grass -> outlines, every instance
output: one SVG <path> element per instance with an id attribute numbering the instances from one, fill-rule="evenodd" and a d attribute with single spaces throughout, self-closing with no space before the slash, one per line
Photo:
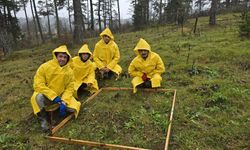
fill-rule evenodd
<path id="1" fill-rule="evenodd" d="M 115 91 L 111 92 L 103 92 L 98 95 L 95 99 L 86 106 L 82 106 L 82 115 L 77 119 L 80 121 L 72 121 L 65 126 L 56 136 L 73 138 L 99 142 L 126 145 L 144 148 L 159 149 L 163 149 L 165 145 L 166 132 L 169 116 L 173 94 L 168 92 L 162 93 L 145 93 L 139 92 L 135 95 L 130 91 Z"/>
<path id="2" fill-rule="evenodd" d="M 166 88 L 177 89 L 177 98 L 170 144 L 170 149 L 249 149 L 250 121 L 250 79 L 249 75 L 250 57 L 250 40 L 239 37 L 238 30 L 239 14 L 227 14 L 218 16 L 219 18 L 218 25 L 212 27 L 208 25 L 208 17 L 199 18 L 198 27 L 200 34 L 195 36 L 189 32 L 194 24 L 194 20 L 190 20 L 185 26 L 185 32 L 183 37 L 180 28 L 173 26 L 164 26 L 156 28 L 149 28 L 145 30 L 118 35 L 115 35 L 115 39 L 120 49 L 121 55 L 121 59 L 120 63 L 123 69 L 123 74 L 120 80 L 113 82 L 105 82 L 104 86 L 127 87 L 131 87 L 130 80 L 132 79 L 127 76 L 127 69 L 129 64 L 135 55 L 133 49 L 141 36 L 150 43 L 153 51 L 159 53 L 165 64 L 166 68 L 166 72 L 163 76 L 162 88 Z M 0 147 L 3 149 L 82 149 L 82 146 L 74 146 L 55 143 L 51 143 L 42 137 L 46 134 L 41 132 L 38 122 L 35 118 L 26 119 L 32 111 L 29 98 L 30 99 L 33 91 L 32 87 L 34 74 L 39 65 L 52 58 L 51 52 L 56 46 L 47 44 L 33 49 L 27 49 L 14 52 L 8 59 L 1 61 L 0 70 Z M 124 117 L 122 127 L 125 130 L 135 131 L 132 137 L 136 143 L 146 147 L 148 142 L 143 143 L 139 137 L 143 137 L 141 131 L 133 130 L 133 117 Z M 108 108 L 102 103 L 97 103 L 81 110 L 79 119 L 71 121 L 72 127 L 87 118 L 83 117 L 89 115 L 92 111 L 108 113 L 108 110 L 102 111 L 95 109 L 86 109 L 89 108 Z M 107 130 L 104 128 L 98 131 L 96 135 L 89 134 L 82 136 L 92 136 L 90 138 L 118 142 L 122 137 L 111 139 L 106 138 Z M 92 50 L 99 38 L 85 39 Z M 72 55 L 76 55 L 80 46 L 77 45 L 69 49 Z M 76 136 L 77 131 L 72 129 L 64 135 Z M 137 117 L 140 113 L 139 110 L 133 109 L 130 114 Z M 141 99 L 135 106 L 144 106 L 146 100 Z M 126 97 L 131 97 L 128 93 L 124 95 L 124 102 Z M 116 106 L 119 102 L 112 102 Z M 116 130 L 120 132 L 125 132 L 122 130 Z M 116 93 L 111 93 L 110 96 L 114 95 Z M 139 127 L 142 127 L 139 121 Z"/>

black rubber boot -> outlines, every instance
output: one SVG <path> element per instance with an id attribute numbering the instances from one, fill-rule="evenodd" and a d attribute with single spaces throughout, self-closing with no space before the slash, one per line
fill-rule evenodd
<path id="1" fill-rule="evenodd" d="M 41 110 L 37 115 L 38 115 L 38 118 L 41 124 L 42 129 L 44 132 L 48 132 L 50 128 L 48 121 L 48 115 L 44 108 L 42 109 Z"/>

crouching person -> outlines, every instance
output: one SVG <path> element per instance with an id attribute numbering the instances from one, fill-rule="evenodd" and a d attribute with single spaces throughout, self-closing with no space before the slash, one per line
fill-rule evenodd
<path id="1" fill-rule="evenodd" d="M 34 77 L 34 82 L 33 86 L 34 88 L 34 92 L 31 98 L 31 102 L 33 109 L 35 115 L 37 115 L 41 123 L 42 130 L 48 131 L 49 129 L 48 118 L 46 110 L 45 112 L 45 107 L 58 103 L 60 111 L 60 116 L 63 117 L 66 115 L 66 111 L 74 112 L 76 118 L 79 112 L 81 104 L 73 97 L 74 87 L 74 78 L 72 69 L 70 67 L 70 63 L 72 63 L 72 58 L 65 45 L 64 45 L 55 49 L 52 53 L 53 59 L 41 65 L 38 69 Z"/>
<path id="2" fill-rule="evenodd" d="M 98 75 L 102 76 L 99 78 L 104 79 L 111 79 L 115 77 L 116 81 L 119 77 L 119 75 L 122 71 L 122 70 L 121 66 L 118 63 L 120 59 L 120 54 L 118 46 L 115 42 L 114 39 L 114 37 L 110 29 L 108 28 L 107 28 L 99 35 L 101 36 L 101 40 L 100 41 L 96 43 L 95 48 L 93 53 L 93 57 L 94 61 L 97 66 L 97 75 Z"/>
<path id="3" fill-rule="evenodd" d="M 74 96 L 77 98 L 81 97 L 85 92 L 87 97 L 92 94 L 93 94 L 99 89 L 98 86 L 97 80 L 95 78 L 95 72 L 96 66 L 90 59 L 92 56 L 92 54 L 89 49 L 87 44 L 84 44 L 80 49 L 77 56 L 73 58 L 73 62 L 71 65 L 72 71 L 73 69 L 75 79 L 74 88 Z"/>
<path id="4" fill-rule="evenodd" d="M 162 60 L 159 55 L 154 52 L 151 51 L 151 47 L 150 46 L 145 40 L 141 38 L 136 46 L 134 50 L 137 56 L 133 59 L 128 69 L 129 74 L 133 77 L 132 82 L 133 87 L 133 91 L 135 94 L 137 90 L 137 86 L 139 88 L 157 88 L 161 86 L 161 83 L 162 79 L 161 74 L 166 71 L 165 70 L 164 64 Z"/>

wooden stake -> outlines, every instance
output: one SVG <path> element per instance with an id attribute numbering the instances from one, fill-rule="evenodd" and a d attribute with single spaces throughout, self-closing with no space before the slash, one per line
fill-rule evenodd
<path id="1" fill-rule="evenodd" d="M 143 89 L 137 89 L 139 90 L 153 92 L 162 92 L 173 91 L 174 93 L 174 90 L 172 89 L 162 89 L 154 88 L 156 89 L 148 88 L 143 88 L 145 89 L 141 88 Z M 106 88 L 102 88 L 103 90 L 112 91 L 129 90 L 133 90 L 133 88 L 129 88 L 115 87 L 107 87 Z"/>
<path id="2" fill-rule="evenodd" d="M 92 95 L 83 103 L 81 104 L 84 105 L 85 104 L 96 97 L 102 90 L 102 88 L 100 89 L 95 93 Z"/>
<path id="3" fill-rule="evenodd" d="M 55 127 L 51 130 L 51 135 L 52 135 L 57 131 L 69 121 L 74 115 L 74 113 L 73 113 L 68 116 L 61 122 Z"/>
<path id="4" fill-rule="evenodd" d="M 69 144 L 73 144 L 89 146 L 103 148 L 117 149 L 126 150 L 146 150 L 148 149 L 133 147 L 120 145 L 112 144 L 108 144 L 96 142 L 80 140 L 73 139 L 69 138 L 65 138 L 52 136 L 48 136 L 45 138 L 47 138 L 51 141 L 61 142 Z"/>
<path id="5" fill-rule="evenodd" d="M 168 149 L 170 138 L 171 128 L 173 117 L 174 110 L 176 97 L 176 90 L 174 90 L 174 95 L 172 105 L 170 116 L 169 122 L 167 135 L 165 145 L 165 150 L 169 150 Z"/>
<path id="6" fill-rule="evenodd" d="M 114 91 L 127 90 L 134 90 L 132 88 L 128 88 L 118 87 L 106 87 L 101 89 L 109 91 Z"/>

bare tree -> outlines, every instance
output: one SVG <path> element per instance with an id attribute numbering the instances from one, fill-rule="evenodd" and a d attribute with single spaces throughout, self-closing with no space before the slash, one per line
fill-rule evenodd
<path id="1" fill-rule="evenodd" d="M 159 22 L 161 25 L 162 21 L 162 0 L 160 0 L 159 9 Z"/>
<path id="2" fill-rule="evenodd" d="M 45 42 L 43 35 L 42 29 L 41 26 L 38 15 L 37 11 L 36 6 L 35 0 L 31 0 L 33 1 L 34 10 L 36 17 L 36 19 L 38 27 L 40 34 L 40 38 L 41 36 L 42 43 L 46 43 Z"/>
<path id="3" fill-rule="evenodd" d="M 212 0 L 211 5 L 210 12 L 209 21 L 209 25 L 215 25 L 216 23 L 216 16 L 217 6 L 218 0 Z"/>
<path id="4" fill-rule="evenodd" d="M 91 30 L 94 30 L 94 15 L 93 8 L 93 4 L 92 0 L 90 0 L 90 6 L 91 20 L 91 27 L 90 25 Z"/>
<path id="5" fill-rule="evenodd" d="M 113 16 L 112 9 L 113 5 L 112 4 L 112 0 L 109 0 L 109 6 L 108 4 L 109 8 L 109 26 L 112 30 L 113 28 Z"/>
<path id="6" fill-rule="evenodd" d="M 30 6 L 33 20 L 33 24 L 35 29 L 36 41 L 38 42 L 39 39 L 37 38 L 39 38 L 37 28 L 36 20 L 34 14 L 33 8 L 33 4 L 32 0 L 30 0 Z"/>
<path id="7" fill-rule="evenodd" d="M 230 0 L 226 0 L 226 8 L 230 8 Z"/>
<path id="8" fill-rule="evenodd" d="M 56 21 L 57 31 L 58 38 L 59 40 L 61 36 L 60 33 L 60 27 L 59 20 L 58 11 L 57 4 L 57 0 L 54 0 L 54 4 L 56 17 Z"/>
<path id="9" fill-rule="evenodd" d="M 21 1 L 22 3 L 25 14 L 26 22 L 27 31 L 28 35 L 28 39 L 32 38 L 31 37 L 29 25 L 29 22 L 26 9 L 26 5 L 28 1 L 29 0 L 23 0 Z"/>
<path id="10" fill-rule="evenodd" d="M 101 23 L 102 25 L 101 20 L 101 0 L 98 0 L 98 11 L 97 9 L 98 13 L 98 20 L 99 28 L 99 32 L 103 31 L 102 30 L 102 26 Z"/>
<path id="11" fill-rule="evenodd" d="M 50 17 L 48 16 L 53 15 L 53 9 L 52 8 L 53 6 L 51 2 L 49 3 L 48 4 L 48 0 L 46 0 L 46 11 L 48 23 L 48 26 L 50 39 L 52 39 L 52 35 L 50 21 Z"/>
<path id="12" fill-rule="evenodd" d="M 108 7 L 106 0 L 103 0 L 102 7 L 103 16 L 102 14 L 103 18 L 104 29 L 105 28 L 107 27 L 107 5 Z"/>
<path id="13" fill-rule="evenodd" d="M 71 11 L 73 11 L 73 9 L 70 4 L 70 0 L 68 0 L 67 3 L 68 16 L 70 29 L 71 34 L 72 34 L 72 30 L 71 19 Z"/>
<path id="14" fill-rule="evenodd" d="M 79 43 L 82 42 L 83 38 L 83 24 L 84 26 L 82 19 L 82 13 L 81 4 L 80 0 L 73 0 L 74 16 L 74 31 L 73 38 L 75 43 Z"/>
<path id="15" fill-rule="evenodd" d="M 117 4 L 118 14 L 119 28 L 120 30 L 121 26 L 120 13 L 120 7 L 119 0 L 117 0 Z"/>
<path id="16" fill-rule="evenodd" d="M 50 39 L 52 39 L 52 35 L 50 21 L 50 17 L 48 16 L 53 15 L 54 9 L 53 2 L 49 0 L 44 0 L 46 1 L 40 0 L 38 2 L 38 6 L 37 6 L 39 11 L 39 15 L 41 15 L 45 17 L 47 17 L 48 25 L 48 31 Z"/>

